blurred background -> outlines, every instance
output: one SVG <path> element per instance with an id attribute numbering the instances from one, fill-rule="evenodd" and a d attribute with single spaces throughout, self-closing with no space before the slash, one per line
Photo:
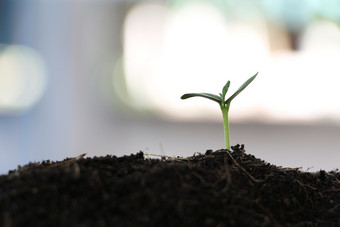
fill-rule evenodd
<path id="1" fill-rule="evenodd" d="M 231 144 L 245 144 L 246 152 L 279 166 L 290 167 L 301 167 L 305 170 L 316 171 L 320 169 L 332 170 L 340 167 L 340 0 L 216 0 L 212 1 L 186 0 L 141 1 L 133 0 L 0 0 L 0 174 L 4 174 L 20 165 L 43 160 L 60 160 L 86 153 L 88 157 L 110 154 L 119 156 L 142 151 L 146 153 L 173 156 L 190 156 L 197 152 L 203 153 L 208 149 L 216 150 L 224 147 L 222 117 L 217 104 L 205 99 L 179 100 L 182 94 L 190 92 L 206 92 L 218 94 L 227 81 L 231 81 L 229 96 L 247 79 L 259 71 L 258 77 L 232 103 L 230 111 Z"/>

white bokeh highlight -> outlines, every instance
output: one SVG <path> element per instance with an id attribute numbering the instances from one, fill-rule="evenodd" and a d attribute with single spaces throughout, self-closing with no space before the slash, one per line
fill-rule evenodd
<path id="1" fill-rule="evenodd" d="M 306 122 L 318 120 L 340 121 L 340 103 L 336 101 L 340 94 L 340 89 L 337 88 L 340 81 L 340 69 L 337 65 L 340 58 L 340 28 L 331 22 L 312 22 L 302 34 L 299 51 L 271 51 L 268 39 L 268 33 L 264 18 L 259 18 L 251 22 L 233 21 L 228 20 L 218 9 L 207 3 L 192 3 L 174 11 L 161 3 L 148 3 L 138 5 L 128 14 L 124 28 L 124 69 L 128 90 L 135 103 L 135 107 L 159 111 L 163 117 L 194 119 L 201 118 L 221 120 L 218 106 L 207 100 L 193 99 L 189 101 L 183 101 L 178 98 L 184 93 L 191 92 L 207 92 L 217 94 L 228 80 L 231 80 L 230 95 L 247 79 L 259 71 L 259 77 L 238 97 L 233 101 L 230 115 L 231 121 L 257 120 L 261 121 Z"/>

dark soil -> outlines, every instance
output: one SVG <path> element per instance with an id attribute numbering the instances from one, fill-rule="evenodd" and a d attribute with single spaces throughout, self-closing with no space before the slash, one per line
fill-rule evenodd
<path id="1" fill-rule="evenodd" d="M 0 227 L 39 226 L 180 226 L 340 226 L 340 173 L 320 171 L 316 173 L 303 172 L 298 169 L 281 168 L 270 164 L 245 153 L 243 146 L 236 145 L 229 154 L 226 150 L 210 151 L 183 159 L 178 158 L 149 159 L 141 152 L 135 155 L 120 157 L 111 156 L 88 158 L 81 157 L 69 159 L 59 162 L 44 162 L 27 165 L 0 177 Z"/>

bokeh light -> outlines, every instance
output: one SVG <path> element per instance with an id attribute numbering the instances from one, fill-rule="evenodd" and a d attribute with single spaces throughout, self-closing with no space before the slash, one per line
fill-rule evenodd
<path id="1" fill-rule="evenodd" d="M 280 1 L 280 5 L 275 6 L 267 1 L 262 1 L 267 17 L 254 12 L 251 17 L 231 18 L 213 4 L 199 1 L 189 1 L 185 4 L 178 4 L 173 8 L 161 3 L 145 3 L 137 5 L 128 13 L 124 29 L 124 72 L 129 93 L 139 109 L 150 109 L 170 118 L 191 118 L 219 119 L 219 108 L 214 108 L 205 101 L 195 99 L 185 103 L 178 98 L 185 92 L 203 92 L 217 93 L 227 80 L 231 80 L 231 92 L 241 85 L 245 80 L 259 71 L 259 76 L 253 85 L 247 88 L 248 95 L 244 95 L 232 104 L 231 119 L 235 121 L 253 120 L 268 122 L 309 122 L 323 120 L 340 121 L 340 105 L 334 99 L 340 95 L 340 91 L 336 87 L 340 81 L 339 76 L 340 72 L 337 62 L 340 56 L 340 28 L 333 22 L 324 20 L 312 20 L 315 6 L 304 1 L 299 3 Z M 292 6 L 296 6 L 293 11 L 288 11 Z M 268 18 L 272 18 L 272 22 L 268 22 Z M 282 26 L 286 26 L 286 30 L 282 30 Z M 300 33 L 297 39 L 296 32 Z M 274 22 L 279 20 L 281 24 Z"/>
<path id="2" fill-rule="evenodd" d="M 41 98 L 46 86 L 46 70 L 42 59 L 39 53 L 28 47 L 16 45 L 1 45 L 0 48 L 0 114 L 6 114 L 21 113 L 32 107 Z"/>
<path id="3" fill-rule="evenodd" d="M 205 104 L 194 102 L 184 106 L 179 99 L 180 95 L 188 91 L 207 90 L 213 92 L 221 89 L 221 84 L 229 80 L 233 81 L 233 86 L 237 86 L 244 80 L 257 72 L 268 60 L 268 47 L 265 42 L 265 35 L 266 31 L 263 20 L 255 21 L 250 25 L 244 22 L 240 22 L 236 24 L 228 24 L 220 11 L 210 4 L 201 2 L 188 4 L 173 10 L 160 3 L 142 4 L 133 8 L 127 17 L 124 29 L 124 66 L 127 86 L 130 94 L 138 108 L 151 108 L 167 116 L 178 118 L 192 118 L 201 115 L 202 111 L 186 111 L 193 108 L 200 109 L 204 108 Z M 212 114 L 217 113 L 213 109 Z"/>

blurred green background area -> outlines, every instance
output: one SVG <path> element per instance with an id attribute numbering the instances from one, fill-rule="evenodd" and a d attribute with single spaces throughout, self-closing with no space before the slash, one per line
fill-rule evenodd
<path id="1" fill-rule="evenodd" d="M 247 79 L 259 71 L 259 76 L 248 88 L 233 101 L 230 111 L 231 131 L 231 144 L 245 144 L 247 152 L 274 164 L 314 171 L 321 169 L 331 170 L 339 167 L 340 153 L 340 88 L 340 0 L 334 0 L 217 0 L 213 1 L 185 0 L 160 1 L 74 0 L 1 0 L 0 8 L 0 174 L 6 173 L 20 165 L 48 159 L 59 160 L 84 153 L 91 157 L 109 154 L 118 156 L 142 151 L 146 153 L 173 156 L 188 156 L 210 149 L 216 150 L 224 147 L 222 117 L 217 105 L 204 99 L 180 100 L 182 94 L 190 92 L 206 92 L 218 94 L 227 80 L 231 80 L 230 95 Z"/>

